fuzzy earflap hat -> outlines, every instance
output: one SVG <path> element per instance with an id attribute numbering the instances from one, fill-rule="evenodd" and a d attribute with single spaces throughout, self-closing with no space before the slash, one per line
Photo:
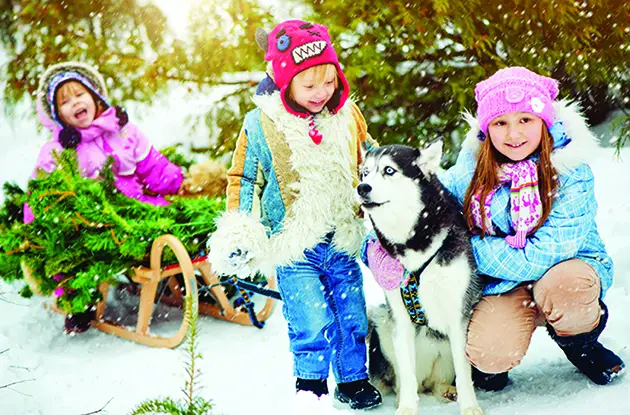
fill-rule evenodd
<path id="1" fill-rule="evenodd" d="M 534 114 L 541 118 L 550 129 L 554 123 L 554 112 L 553 101 L 558 94 L 558 82 L 554 79 L 539 75 L 523 67 L 508 67 L 500 70 L 487 79 L 478 83 L 475 89 L 475 95 L 478 106 L 478 119 L 481 132 L 485 138 L 488 133 L 489 123 L 498 116 L 511 112 L 525 112 Z"/>
<path id="2" fill-rule="evenodd" d="M 59 140 L 65 148 L 75 148 L 81 140 L 81 135 L 75 128 L 64 125 L 55 106 L 55 97 L 58 90 L 63 84 L 71 80 L 79 82 L 87 88 L 92 93 L 94 97 L 102 101 L 106 108 L 110 107 L 106 85 L 102 75 L 94 68 L 84 63 L 78 62 L 70 61 L 57 64 L 51 66 L 41 75 L 37 95 L 38 106 L 44 114 L 62 130 L 59 136 Z M 127 115 L 122 108 L 116 106 L 116 115 L 121 126 L 125 125 L 128 120 Z"/>
<path id="3" fill-rule="evenodd" d="M 336 113 L 346 102 L 349 94 L 349 86 L 331 42 L 327 28 L 324 26 L 299 20 L 289 20 L 279 24 L 268 34 L 262 29 L 258 29 L 256 35 L 257 44 L 265 51 L 265 59 L 272 64 L 274 81 L 280 90 L 281 99 L 288 112 L 301 118 L 310 118 L 311 124 L 310 136 L 318 144 L 317 140 L 321 141 L 321 135 L 315 130 L 312 115 L 304 108 L 298 105 L 289 98 L 289 86 L 292 80 L 298 73 L 315 66 L 326 64 L 332 64 L 336 67 L 339 80 L 339 86 L 326 106 L 332 113 Z"/>

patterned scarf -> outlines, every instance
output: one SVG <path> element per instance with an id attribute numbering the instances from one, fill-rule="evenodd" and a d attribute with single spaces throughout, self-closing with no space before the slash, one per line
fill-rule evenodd
<path id="1" fill-rule="evenodd" d="M 484 202 L 485 210 L 485 217 L 481 218 L 480 200 L 481 188 L 471 200 L 471 209 L 475 226 L 481 229 L 485 229 L 488 234 L 493 235 L 494 231 L 491 218 L 491 201 L 498 188 L 505 183 L 511 183 L 510 195 L 512 224 L 516 234 L 505 237 L 507 243 L 514 248 L 524 248 L 526 244 L 526 235 L 537 226 L 542 214 L 542 205 L 538 188 L 537 164 L 531 160 L 523 160 L 515 163 L 506 163 L 501 166 L 499 173 L 500 184 L 487 194 Z"/>

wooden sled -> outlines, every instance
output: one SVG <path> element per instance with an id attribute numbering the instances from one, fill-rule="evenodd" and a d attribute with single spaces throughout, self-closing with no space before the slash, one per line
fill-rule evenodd
<path id="1" fill-rule="evenodd" d="M 211 268 L 206 255 L 192 260 L 180 240 L 172 235 L 162 235 L 153 242 L 150 255 L 150 268 L 142 266 L 133 269 L 132 281 L 140 285 L 140 300 L 137 323 L 134 331 L 104 320 L 109 284 L 103 284 L 98 288 L 104 298 L 96 306 L 95 318 L 91 323 L 92 327 L 104 332 L 148 346 L 174 348 L 183 342 L 189 329 L 189 321 L 184 317 L 176 334 L 170 337 L 155 336 L 149 333 L 149 327 L 160 281 L 167 278 L 171 294 L 160 299 L 164 303 L 180 307 L 189 299 L 192 303 L 194 313 L 200 313 L 244 325 L 255 325 L 263 322 L 272 314 L 275 304 L 274 297 L 267 297 L 264 306 L 254 316 L 241 308 L 235 309 L 225 294 L 222 284 Z M 198 299 L 197 276 L 194 270 L 198 270 L 200 277 L 219 304 L 200 303 Z M 161 267 L 162 253 L 167 245 L 177 257 L 177 263 L 165 267 Z M 269 277 L 267 289 L 275 291 L 276 285 L 275 277 Z M 183 295 L 180 283 L 183 279 L 185 296 Z M 55 311 L 65 314 L 58 307 L 52 306 Z M 241 296 L 248 297 L 247 293 L 241 290 Z M 177 279 L 180 274 L 184 278 Z"/>

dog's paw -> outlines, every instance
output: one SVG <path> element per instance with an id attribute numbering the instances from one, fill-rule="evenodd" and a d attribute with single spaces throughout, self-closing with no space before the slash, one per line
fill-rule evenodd
<path id="1" fill-rule="evenodd" d="M 437 384 L 433 389 L 433 395 L 443 400 L 453 402 L 457 401 L 457 390 L 455 386 L 448 384 Z"/>
<path id="2" fill-rule="evenodd" d="M 396 410 L 395 415 L 417 415 L 418 413 L 418 409 L 417 407 L 413 408 L 407 407 L 401 407 Z"/>
<path id="3" fill-rule="evenodd" d="M 461 415 L 484 415 L 483 411 L 480 407 L 476 406 L 474 407 L 462 408 L 460 412 Z"/>

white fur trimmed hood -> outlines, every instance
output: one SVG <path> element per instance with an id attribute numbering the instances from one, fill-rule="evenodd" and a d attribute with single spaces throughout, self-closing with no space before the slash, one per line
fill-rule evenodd
<path id="1" fill-rule="evenodd" d="M 562 122 L 567 135 L 571 140 L 566 146 L 554 149 L 551 156 L 553 166 L 558 172 L 563 173 L 577 166 L 582 163 L 588 163 L 590 156 L 594 154 L 599 145 L 599 140 L 592 132 L 589 128 L 585 118 L 581 112 L 581 108 L 578 103 L 567 100 L 553 101 L 556 122 Z M 470 128 L 461 147 L 470 149 L 476 154 L 480 145 L 478 134 L 480 130 L 478 120 L 468 112 L 463 115 Z"/>

